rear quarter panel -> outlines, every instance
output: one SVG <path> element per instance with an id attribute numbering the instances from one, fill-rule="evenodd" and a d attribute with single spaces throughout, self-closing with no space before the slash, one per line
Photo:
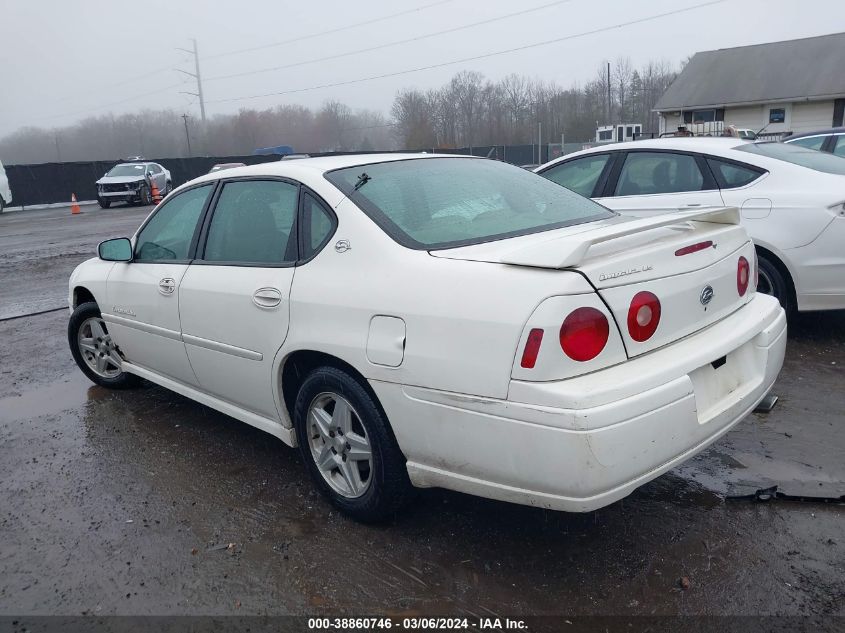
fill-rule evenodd
<path id="1" fill-rule="evenodd" d="M 515 354 L 524 325 L 538 304 L 548 296 L 594 292 L 584 278 L 575 272 L 536 269 L 432 257 L 428 252 L 406 249 L 392 240 L 347 199 L 335 209 L 339 219 L 338 230 L 326 248 L 315 259 L 296 270 L 291 293 L 291 328 L 282 356 L 301 349 L 321 351 L 345 360 L 370 379 L 498 398 L 506 398 Z M 374 364 L 367 359 L 366 349 L 371 319 L 378 315 L 402 318 L 406 326 L 404 357 L 398 368 Z M 352 248 L 339 253 L 332 246 L 339 240 L 347 240 Z"/>

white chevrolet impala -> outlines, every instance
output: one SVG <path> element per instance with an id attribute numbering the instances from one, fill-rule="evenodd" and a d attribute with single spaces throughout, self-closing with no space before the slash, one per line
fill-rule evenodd
<path id="1" fill-rule="evenodd" d="M 642 219 L 625 218 L 526 170 L 485 159 L 411 154 L 327 157 L 238 168 L 210 174 L 178 188 L 154 210 L 133 237 L 101 242 L 98 257 L 81 264 L 70 277 L 69 345 L 80 368 L 94 383 L 125 388 L 144 378 L 273 434 L 299 450 L 316 485 L 338 507 L 360 520 L 376 520 L 398 510 L 414 487 L 442 487 L 491 498 L 566 511 L 588 511 L 612 503 L 706 447 L 746 416 L 769 391 L 782 365 L 786 338 L 785 314 L 775 299 L 755 291 L 755 252 L 734 208 L 705 209 Z"/>

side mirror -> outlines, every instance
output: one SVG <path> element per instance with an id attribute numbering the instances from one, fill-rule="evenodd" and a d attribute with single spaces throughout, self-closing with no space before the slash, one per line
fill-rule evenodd
<path id="1" fill-rule="evenodd" d="M 98 246 L 98 254 L 99 258 L 105 261 L 128 262 L 132 261 L 132 246 L 129 238 L 115 238 L 101 242 Z"/>

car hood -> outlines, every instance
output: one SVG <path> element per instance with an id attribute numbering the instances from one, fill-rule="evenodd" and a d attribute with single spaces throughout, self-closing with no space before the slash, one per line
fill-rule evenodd
<path id="1" fill-rule="evenodd" d="M 129 183 L 140 182 L 144 180 L 144 177 L 134 176 L 105 176 L 96 181 L 96 184 L 124 184 Z"/>

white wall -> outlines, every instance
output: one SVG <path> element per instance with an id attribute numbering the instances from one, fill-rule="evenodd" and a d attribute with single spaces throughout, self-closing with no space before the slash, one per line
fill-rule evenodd
<path id="1" fill-rule="evenodd" d="M 793 104 L 792 119 L 792 131 L 797 133 L 814 131 L 820 129 L 831 127 L 833 118 L 834 101 L 826 101 L 806 102 Z"/>
<path id="2" fill-rule="evenodd" d="M 833 100 L 787 103 L 777 103 L 761 105 L 736 107 L 729 107 L 725 109 L 724 124 L 757 131 L 765 126 L 765 132 L 769 133 L 778 132 L 789 132 L 798 133 L 831 127 L 832 123 L 834 104 Z M 661 117 L 661 132 L 667 132 L 675 131 L 679 125 L 683 125 L 683 116 L 673 116 L 668 114 Z M 770 108 L 785 108 L 785 121 L 781 123 L 768 123 Z"/>

